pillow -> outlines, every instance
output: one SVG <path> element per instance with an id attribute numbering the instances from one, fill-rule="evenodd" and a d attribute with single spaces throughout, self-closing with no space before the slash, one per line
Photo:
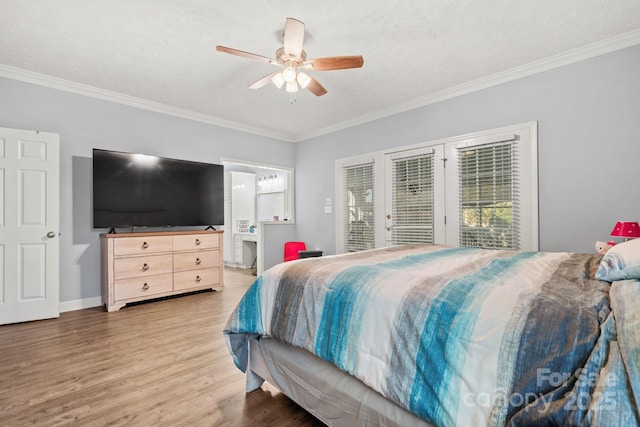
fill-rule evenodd
<path id="1" fill-rule="evenodd" d="M 627 241 L 616 245 L 609 249 L 602 259 L 595 277 L 600 280 L 611 282 L 619 280 L 636 279 L 640 279 L 640 238 Z"/>

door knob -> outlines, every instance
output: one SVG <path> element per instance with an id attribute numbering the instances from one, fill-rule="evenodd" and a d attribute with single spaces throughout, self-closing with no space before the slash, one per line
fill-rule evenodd
<path id="1" fill-rule="evenodd" d="M 49 238 L 53 238 L 57 235 L 52 231 L 51 231 L 47 233 L 47 237 Z"/>

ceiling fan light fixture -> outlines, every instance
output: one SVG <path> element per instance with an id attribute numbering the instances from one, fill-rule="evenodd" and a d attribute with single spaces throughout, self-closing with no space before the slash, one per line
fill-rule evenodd
<path id="1" fill-rule="evenodd" d="M 296 79 L 301 88 L 305 88 L 307 87 L 311 80 L 310 76 L 303 72 L 299 72 Z"/>
<path id="2" fill-rule="evenodd" d="M 284 85 L 285 81 L 282 72 L 279 72 L 271 77 L 271 80 L 274 85 L 279 89 Z"/>
<path id="3" fill-rule="evenodd" d="M 217 51 L 262 62 L 281 67 L 281 70 L 268 75 L 249 86 L 249 89 L 259 89 L 268 84 L 269 80 L 280 90 L 284 85 L 286 90 L 291 94 L 291 103 L 295 101 L 295 94 L 301 88 L 306 89 L 316 96 L 323 96 L 328 92 L 315 78 L 301 71 L 304 70 L 322 71 L 358 68 L 363 66 L 364 61 L 361 55 L 337 56 L 307 59 L 307 54 L 303 49 L 305 30 L 304 23 L 294 18 L 287 18 L 283 35 L 284 45 L 276 50 L 275 59 L 252 53 L 219 45 L 215 47 Z"/>
<path id="4" fill-rule="evenodd" d="M 293 93 L 297 92 L 298 90 L 298 85 L 295 80 L 291 81 L 288 81 L 286 84 L 286 89 L 285 87 L 286 92 Z"/>
<path id="5" fill-rule="evenodd" d="M 286 66 L 282 71 L 282 75 L 284 79 L 287 83 L 296 81 L 296 72 L 294 67 L 290 66 Z"/>

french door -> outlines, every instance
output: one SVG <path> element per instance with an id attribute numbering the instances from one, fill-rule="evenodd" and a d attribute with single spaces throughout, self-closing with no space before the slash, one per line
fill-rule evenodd
<path id="1" fill-rule="evenodd" d="M 444 222 L 445 195 L 444 190 L 444 149 L 442 145 L 434 146 L 384 154 L 385 164 L 385 242 L 386 246 L 417 243 L 445 243 Z"/>
<path id="2" fill-rule="evenodd" d="M 0 128 L 0 324 L 28 321 L 59 316 L 59 135 L 51 133 Z"/>
<path id="3" fill-rule="evenodd" d="M 416 243 L 430 243 L 500 249 L 538 250 L 537 159 L 537 122 L 532 122 L 442 140 L 409 147 L 336 161 L 336 189 L 338 205 L 336 211 L 336 253 L 349 252 L 385 246 Z"/>

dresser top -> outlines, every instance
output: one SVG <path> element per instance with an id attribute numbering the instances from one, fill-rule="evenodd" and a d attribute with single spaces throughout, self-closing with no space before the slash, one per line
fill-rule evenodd
<path id="1" fill-rule="evenodd" d="M 129 238 L 136 237 L 159 236 L 188 235 L 205 234 L 221 234 L 224 232 L 221 230 L 183 230 L 181 231 L 166 231 L 144 232 L 132 232 L 110 233 L 102 233 L 100 238 Z"/>

